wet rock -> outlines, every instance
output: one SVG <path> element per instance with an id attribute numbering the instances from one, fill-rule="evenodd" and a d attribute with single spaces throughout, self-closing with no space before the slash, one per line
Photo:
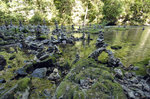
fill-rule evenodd
<path id="1" fill-rule="evenodd" d="M 33 77 L 44 78 L 46 76 L 47 68 L 38 68 L 36 69 L 35 69 L 31 75 Z"/>
<path id="2" fill-rule="evenodd" d="M 61 78 L 60 76 L 57 68 L 56 68 L 52 71 L 54 72 L 50 74 L 48 78 L 50 80 L 57 80 Z"/>
<path id="3" fill-rule="evenodd" d="M 0 83 L 5 83 L 6 81 L 3 77 L 1 80 L 0 78 Z"/>
<path id="4" fill-rule="evenodd" d="M 3 70 L 6 64 L 6 58 L 5 60 L 4 56 L 0 55 L 0 71 Z"/>

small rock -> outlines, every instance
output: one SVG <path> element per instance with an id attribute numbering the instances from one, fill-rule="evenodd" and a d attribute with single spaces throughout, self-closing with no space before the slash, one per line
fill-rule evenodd
<path id="1" fill-rule="evenodd" d="M 45 89 L 44 92 L 43 92 L 46 97 L 50 97 L 51 95 L 50 90 L 49 89 Z"/>
<path id="2" fill-rule="evenodd" d="M 127 78 L 132 78 L 132 73 L 126 72 L 125 75 Z"/>
<path id="3" fill-rule="evenodd" d="M 118 45 L 113 45 L 115 46 L 111 46 L 111 49 L 118 50 L 122 48 L 122 47 Z"/>
<path id="4" fill-rule="evenodd" d="M 46 76 L 47 68 L 38 68 L 36 69 L 35 69 L 31 75 L 33 77 L 44 78 Z"/>
<path id="5" fill-rule="evenodd" d="M 145 97 L 144 92 L 140 90 L 138 90 L 137 93 L 139 93 L 141 97 Z"/>
<path id="6" fill-rule="evenodd" d="M 148 92 L 144 92 L 144 96 L 145 95 L 147 99 L 150 99 L 150 93 Z"/>
<path id="7" fill-rule="evenodd" d="M 139 70 L 139 67 L 135 66 L 133 68 L 134 72 L 135 71 Z"/>
<path id="8" fill-rule="evenodd" d="M 121 78 L 123 74 L 121 70 L 122 69 L 117 69 L 115 68 L 114 70 L 116 74 L 116 77 Z"/>
<path id="9" fill-rule="evenodd" d="M 8 68 L 12 68 L 9 64 L 8 67 Z"/>
<path id="10" fill-rule="evenodd" d="M 17 56 L 13 55 L 8 59 L 11 60 L 12 60 L 16 58 L 16 57 Z"/>
<path id="11" fill-rule="evenodd" d="M 50 74 L 48 78 L 50 80 L 57 80 L 61 78 L 59 74 L 58 69 L 55 68 L 53 71 L 54 72 Z"/>
<path id="12" fill-rule="evenodd" d="M 136 77 L 133 77 L 131 80 L 132 83 L 136 83 L 137 84 L 139 82 Z"/>
<path id="13" fill-rule="evenodd" d="M 47 54 L 46 54 L 42 56 L 38 59 L 42 61 L 43 60 L 44 60 L 50 56 Z"/>
<path id="14" fill-rule="evenodd" d="M 1 80 L 0 78 L 0 83 L 5 83 L 6 82 L 4 78 L 2 78 Z"/>
<path id="15" fill-rule="evenodd" d="M 6 64 L 6 58 L 5 60 L 4 56 L 0 55 L 0 72 L 2 69 L 3 71 Z"/>
<path id="16" fill-rule="evenodd" d="M 135 96 L 133 91 L 128 91 L 127 94 L 128 92 L 129 99 L 135 99 Z"/>
<path id="17" fill-rule="evenodd" d="M 146 84 L 143 84 L 143 90 L 145 90 L 149 92 L 150 91 L 150 87 Z"/>

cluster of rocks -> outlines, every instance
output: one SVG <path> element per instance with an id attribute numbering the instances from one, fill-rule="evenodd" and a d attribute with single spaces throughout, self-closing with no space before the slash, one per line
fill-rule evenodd
<path id="1" fill-rule="evenodd" d="M 104 38 L 103 33 L 101 30 L 98 38 L 96 44 L 97 49 L 90 54 L 89 57 L 90 58 L 92 58 L 96 60 L 97 62 L 98 60 L 98 58 L 102 52 L 104 52 L 108 54 L 108 62 L 107 60 L 108 67 L 117 67 L 121 66 L 122 67 L 123 66 L 120 60 L 120 59 L 114 57 L 114 53 L 113 55 L 112 51 L 106 49 L 107 44 L 104 42 Z"/>
<path id="2" fill-rule="evenodd" d="M 1 26 L 0 27 L 0 45 L 4 46 L 5 45 L 14 44 L 19 42 L 22 41 L 23 38 L 24 40 L 26 33 L 32 33 L 37 35 L 35 36 L 39 39 L 43 39 L 42 40 L 44 39 L 43 35 L 45 35 L 51 32 L 50 31 L 49 29 L 45 24 L 41 25 L 40 24 L 36 26 L 37 25 L 22 25 L 24 24 L 20 21 L 19 20 L 19 25 L 17 26 L 18 25 L 13 25 L 12 22 L 11 20 L 9 25 L 8 22 L 5 22 L 5 24 Z"/>
<path id="3" fill-rule="evenodd" d="M 114 70 L 116 78 L 114 79 L 119 83 L 120 83 L 125 92 L 129 99 L 149 99 L 150 97 L 150 77 L 146 77 L 138 75 L 135 74 L 135 72 L 131 72 L 125 71 L 124 75 L 121 69 L 117 69 L 115 68 Z"/>
<path id="4" fill-rule="evenodd" d="M 136 71 L 140 68 L 132 66 L 128 67 L 128 69 L 124 67 L 120 60 L 120 59 L 114 57 L 114 53 L 113 55 L 112 51 L 106 49 L 106 45 L 104 41 L 103 32 L 100 32 L 99 39 L 98 37 L 96 45 L 97 49 L 90 54 L 89 57 L 90 58 L 94 58 L 92 59 L 98 60 L 99 55 L 103 52 L 107 53 L 108 55 L 107 66 L 110 67 L 115 67 L 114 72 L 115 72 L 115 81 L 119 83 L 120 83 L 120 84 L 124 90 L 129 99 L 149 99 L 150 97 L 150 76 L 147 77 L 143 76 L 136 75 L 135 72 L 131 72 L 132 71 Z M 149 74 L 149 67 L 147 70 L 147 74 Z M 125 73 L 123 74 L 122 70 L 124 70 Z M 118 67 L 122 69 L 118 69 L 116 67 Z M 130 70 L 130 73 L 129 71 L 126 70 Z M 150 63 L 149 64 L 150 66 Z"/>
<path id="5" fill-rule="evenodd" d="M 107 45 L 107 43 L 106 45 L 104 41 L 104 37 L 103 33 L 105 32 L 100 31 L 99 36 L 97 40 L 96 45 L 97 48 L 106 47 Z"/>

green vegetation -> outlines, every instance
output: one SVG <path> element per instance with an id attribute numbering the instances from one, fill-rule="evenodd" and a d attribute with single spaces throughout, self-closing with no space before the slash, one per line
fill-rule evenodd
<path id="1" fill-rule="evenodd" d="M 21 0 L 17 1 L 11 0 L 10 1 L 6 0 L 1 0 L 0 3 L 0 22 L 4 22 L 5 20 L 9 21 L 12 20 L 14 24 L 18 24 L 19 19 L 20 20 L 24 20 L 25 23 L 32 23 L 34 24 L 43 23 L 43 20 L 45 20 L 47 24 L 52 24 L 56 19 L 59 23 L 66 24 L 79 24 L 86 23 L 84 24 L 92 23 L 111 24 L 109 25 L 117 24 L 138 25 L 149 24 L 150 22 L 149 17 L 150 19 L 150 1 L 148 0 L 98 0 L 48 0 Z"/>
<path id="2" fill-rule="evenodd" d="M 123 90 L 119 84 L 114 82 L 113 83 L 114 76 L 111 74 L 110 69 L 105 66 L 101 64 L 97 64 L 93 59 L 81 59 L 80 61 L 75 64 L 69 73 L 65 78 L 60 84 L 56 90 L 56 97 L 59 98 L 62 96 L 64 98 L 68 98 L 79 99 L 77 98 L 84 99 L 85 97 L 92 98 L 99 98 L 97 97 L 107 98 L 110 96 L 110 92 L 115 98 L 122 98 L 126 99 L 126 97 L 123 92 Z M 88 88 L 87 89 L 81 88 L 83 87 L 82 82 L 82 81 L 86 81 L 85 80 L 89 81 L 88 86 L 87 84 Z"/>
<path id="3" fill-rule="evenodd" d="M 123 11 L 123 7 L 122 6 L 123 2 L 119 0 L 103 0 L 104 4 L 103 11 L 104 19 L 107 20 L 108 23 L 112 25 L 115 24 L 115 23 L 122 12 Z"/>
<path id="4" fill-rule="evenodd" d="M 1 72 L 3 76 L 0 77 L 1 78 L 5 78 L 7 82 L 8 81 L 14 76 L 14 71 L 15 71 L 25 65 L 24 61 L 27 60 L 29 60 L 33 58 L 33 56 L 31 55 L 26 55 L 25 52 L 23 52 L 18 49 L 18 50 L 17 54 L 16 52 L 12 53 L 8 53 L 9 51 L 13 51 L 15 50 L 11 47 L 10 49 L 6 51 L 0 52 L 0 55 L 3 55 L 5 57 L 7 64 L 5 67 L 5 70 L 8 72 L 2 71 Z M 11 58 L 12 56 L 16 56 L 15 57 L 13 60 L 9 60 L 10 56 Z M 7 66 L 11 66 L 13 68 L 8 68 Z"/>
<path id="5" fill-rule="evenodd" d="M 18 86 L 17 91 L 23 91 L 28 87 L 30 82 L 30 78 L 26 77 L 27 78 L 24 78 L 18 81 Z"/>

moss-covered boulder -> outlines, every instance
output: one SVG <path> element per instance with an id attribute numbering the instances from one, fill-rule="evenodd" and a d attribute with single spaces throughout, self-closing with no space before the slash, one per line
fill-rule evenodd
<path id="1" fill-rule="evenodd" d="M 97 99 L 101 98 L 104 99 L 111 98 L 126 99 L 126 97 L 121 86 L 118 83 L 114 82 L 114 77 L 111 72 L 109 68 L 100 64 L 97 64 L 94 60 L 90 59 L 83 59 L 81 60 L 75 64 L 71 70 L 65 78 L 64 81 L 62 81 L 56 90 L 55 96 L 52 98 L 57 99 L 61 98 L 64 99 Z"/>
<path id="2" fill-rule="evenodd" d="M 19 99 L 17 98 L 22 99 L 27 99 L 22 97 L 28 97 L 28 95 L 30 95 L 25 93 L 29 93 L 25 91 L 29 91 L 30 82 L 30 78 L 27 77 L 22 79 L 16 82 L 18 83 L 16 85 L 14 82 L 10 82 L 6 83 L 5 87 L 5 91 L 1 94 L 0 95 L 0 99 L 17 99 L 15 98 Z M 13 86 L 14 87 L 10 87 L 9 89 L 9 84 Z M 27 96 L 24 96 L 25 95 Z"/>

